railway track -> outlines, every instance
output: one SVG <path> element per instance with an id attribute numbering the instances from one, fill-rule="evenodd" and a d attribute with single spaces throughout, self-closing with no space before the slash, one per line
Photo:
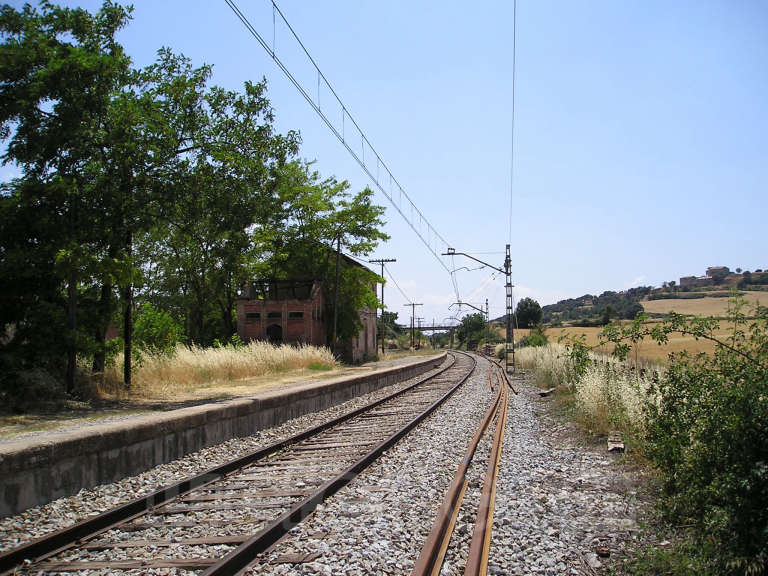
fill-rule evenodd
<path id="1" fill-rule="evenodd" d="M 517 393 L 503 369 L 491 360 L 488 374 L 489 384 L 493 390 L 495 378 L 496 392 L 495 398 L 477 429 L 471 442 L 444 497 L 441 507 L 412 572 L 412 576 L 434 576 L 439 575 L 451 541 L 457 517 L 462 506 L 468 483 L 468 473 L 482 439 L 494 427 L 493 438 L 490 447 L 482 489 L 475 513 L 475 522 L 469 547 L 466 551 L 465 576 L 478 576 L 487 574 L 496 484 L 506 422 L 508 400 L 510 391 Z"/>
<path id="2" fill-rule="evenodd" d="M 476 365 L 474 358 L 458 352 L 438 373 L 421 379 L 408 388 L 334 420 L 129 503 L 0 555 L 0 573 L 72 573 L 84 570 L 139 573 L 168 569 L 207 575 L 235 574 L 310 514 L 318 504 L 336 492 L 437 408 L 471 375 Z"/>

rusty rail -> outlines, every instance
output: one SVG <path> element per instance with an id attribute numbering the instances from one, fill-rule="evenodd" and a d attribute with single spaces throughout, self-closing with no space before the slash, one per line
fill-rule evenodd
<path id="1" fill-rule="evenodd" d="M 145 496 L 120 505 L 112 509 L 9 550 L 0 553 L 0 574 L 10 573 L 16 566 L 26 561 L 38 562 L 53 556 L 83 540 L 91 538 L 110 529 L 148 513 L 154 508 L 167 504 L 179 496 L 217 481 L 238 469 L 263 459 L 287 447 L 302 441 L 406 393 L 427 381 L 449 370 L 455 363 L 455 355 L 452 362 L 434 374 L 420 378 L 413 384 L 386 397 L 288 438 L 234 459 L 174 484 L 164 487 Z"/>
<path id="2" fill-rule="evenodd" d="M 456 518 L 462 502 L 467 483 L 466 474 L 480 441 L 497 415 L 497 436 L 499 429 L 504 427 L 508 397 L 508 392 L 497 373 L 496 378 L 499 385 L 494 401 L 487 411 L 470 444 L 448 489 L 436 519 L 412 571 L 412 576 L 438 575 L 453 531 Z M 497 467 L 499 450 L 492 450 L 491 459 L 495 458 L 494 471 Z M 484 518 L 485 523 L 492 521 L 492 505 L 490 519 Z M 489 370 L 489 383 L 491 376 L 494 371 Z M 490 530 L 484 530 L 486 532 L 490 535 Z M 486 477 L 486 486 L 488 481 Z"/>
<path id="3" fill-rule="evenodd" d="M 246 567 L 260 554 L 268 549 L 285 535 L 291 529 L 312 513 L 319 504 L 349 483 L 382 454 L 430 415 L 459 389 L 475 370 L 477 362 L 471 355 L 467 355 L 473 360 L 472 368 L 449 390 L 419 415 L 394 434 L 380 444 L 341 474 L 325 483 L 315 492 L 263 529 L 251 539 L 245 542 L 214 565 L 204 571 L 201 576 L 231 576 L 237 574 Z"/>
<path id="4" fill-rule="evenodd" d="M 503 443 L 506 420 L 508 392 L 501 386 L 504 391 L 504 398 L 497 421 L 493 444 L 489 458 L 480 502 L 474 528 L 465 570 L 465 576 L 481 576 L 487 573 L 488 558 L 492 533 L 493 513 L 497 479 Z M 511 383 L 507 380 L 509 387 L 513 390 Z"/>

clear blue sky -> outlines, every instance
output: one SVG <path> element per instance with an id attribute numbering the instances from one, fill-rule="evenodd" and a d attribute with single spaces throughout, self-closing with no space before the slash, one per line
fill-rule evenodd
<path id="1" fill-rule="evenodd" d="M 511 246 L 516 298 L 532 296 L 544 304 L 565 298 L 702 274 L 708 265 L 768 269 L 765 223 L 768 193 L 768 3 L 756 0 L 686 1 L 566 1 L 518 0 L 515 149 Z M 280 7 L 383 159 L 430 221 L 452 246 L 501 266 L 509 232 L 512 77 L 512 2 L 500 2 L 299 2 L 284 0 Z M 364 174 L 223 1 L 135 1 L 134 20 L 119 37 L 138 66 L 150 63 L 161 45 L 186 54 L 197 64 L 214 64 L 214 82 L 232 89 L 266 76 L 279 130 L 299 129 L 303 138 L 302 157 L 315 160 L 321 173 L 349 180 L 355 190 L 370 184 Z M 454 296 L 448 275 L 393 209 L 387 209 L 387 230 L 393 239 L 371 256 L 398 258 L 389 268 L 409 299 L 426 304 L 417 313 L 429 321 L 447 318 Z M 504 312 L 503 282 L 485 270 L 457 272 L 461 299 L 478 305 L 488 296 L 493 317 Z M 240 0 L 239 4 L 261 33 L 272 39 L 271 9 L 265 0 Z M 407 322 L 406 301 L 390 281 L 386 290 L 387 306 Z M 278 30 L 277 47 L 292 62 L 287 36 Z M 69 2 L 96 10 L 98 1 Z M 296 63 L 295 72 L 302 75 L 307 69 Z M 301 77 L 312 87 L 314 76 Z M 456 258 L 456 267 L 471 264 Z"/>

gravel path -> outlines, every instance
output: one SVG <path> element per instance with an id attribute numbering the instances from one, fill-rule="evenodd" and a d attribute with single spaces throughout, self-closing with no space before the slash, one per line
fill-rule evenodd
<path id="1" fill-rule="evenodd" d="M 557 421 L 551 414 L 551 398 L 540 398 L 535 387 L 519 375 L 514 381 L 521 394 L 513 398 L 503 448 L 494 520 L 493 537 L 489 561 L 489 574 L 533 574 L 560 575 L 594 574 L 639 536 L 638 520 L 647 510 L 649 504 L 639 497 L 639 474 L 615 461 L 620 457 L 608 453 L 605 444 L 589 447 L 577 444 L 574 426 Z"/>

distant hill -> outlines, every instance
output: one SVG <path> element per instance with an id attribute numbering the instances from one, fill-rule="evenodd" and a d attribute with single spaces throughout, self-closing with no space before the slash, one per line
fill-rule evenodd
<path id="1" fill-rule="evenodd" d="M 598 296 L 588 294 L 578 298 L 562 300 L 555 304 L 547 305 L 542 307 L 542 323 L 553 325 L 565 323 L 582 326 L 592 326 L 605 324 L 612 319 L 634 319 L 637 314 L 644 310 L 640 300 L 646 297 L 652 292 L 653 288 L 649 286 L 642 286 L 620 292 L 608 291 L 604 292 Z"/>
<path id="2" fill-rule="evenodd" d="M 680 278 L 680 284 L 674 281 L 664 282 L 662 287 L 641 286 L 618 292 L 607 291 L 597 296 L 587 294 L 577 298 L 562 300 L 555 304 L 542 306 L 542 323 L 554 326 L 566 324 L 577 326 L 601 326 L 611 320 L 620 319 L 632 319 L 645 308 L 652 316 L 661 314 L 663 309 L 685 308 L 680 305 L 649 306 L 649 301 L 662 300 L 691 300 L 706 299 L 702 306 L 688 305 L 688 308 L 705 311 L 720 310 L 724 304 L 712 303 L 708 300 L 729 297 L 732 289 L 755 291 L 768 291 L 768 273 L 760 269 L 751 272 L 738 269 L 735 273 L 725 266 L 708 267 L 705 276 L 697 277 L 690 276 Z M 749 301 L 755 300 L 751 293 L 747 293 Z M 499 320 L 505 320 L 503 316 Z"/>

